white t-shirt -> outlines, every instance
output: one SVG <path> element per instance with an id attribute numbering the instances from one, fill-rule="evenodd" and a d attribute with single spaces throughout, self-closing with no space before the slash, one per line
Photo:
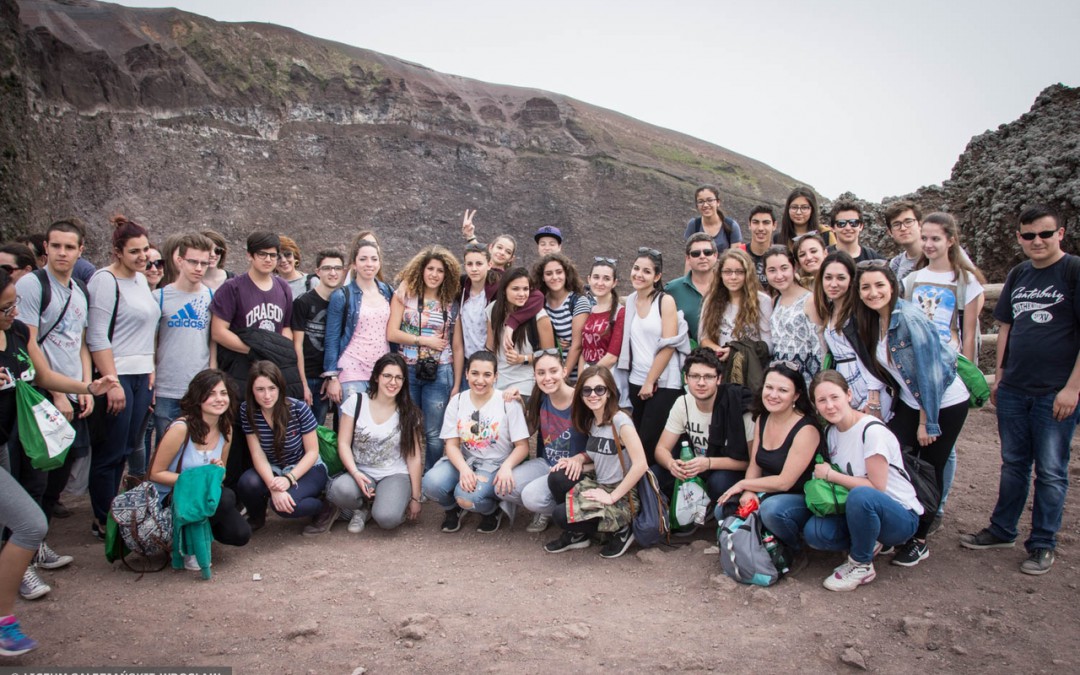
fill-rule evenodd
<path id="1" fill-rule="evenodd" d="M 965 305 L 984 293 L 984 288 L 973 275 L 967 274 L 963 275 L 964 280 L 958 283 L 953 272 L 936 272 L 924 268 L 910 273 L 904 281 L 905 298 L 920 308 L 936 327 L 943 343 L 949 344 L 955 349 L 960 350 L 959 332 L 960 328 L 958 311 L 962 309 L 961 299 Z"/>
<path id="2" fill-rule="evenodd" d="M 586 444 L 586 452 L 590 459 L 594 463 L 597 482 L 603 485 L 616 485 L 622 481 L 625 475 L 625 470 L 629 470 L 631 461 L 628 450 L 623 446 L 622 451 L 623 456 L 621 462 L 618 453 L 618 448 L 614 442 L 613 429 L 621 430 L 626 424 L 633 425 L 631 418 L 620 410 L 613 417 L 611 424 L 600 427 L 594 421 L 591 426 L 590 431 Z"/>
<path id="3" fill-rule="evenodd" d="M 482 290 L 480 293 L 472 295 L 461 304 L 460 313 L 460 319 L 465 357 L 467 358 L 477 351 L 485 349 L 488 316 L 485 312 L 488 302 Z"/>
<path id="4" fill-rule="evenodd" d="M 876 352 L 876 357 L 878 361 L 892 376 L 900 388 L 900 397 L 902 402 L 912 409 L 919 410 L 921 406 L 909 388 L 896 365 L 888 359 L 888 350 L 887 337 L 878 341 Z M 946 389 L 941 398 L 940 408 L 946 408 L 969 400 L 970 395 L 961 378 L 957 375 Z"/>
<path id="5" fill-rule="evenodd" d="M 497 378 L 496 387 L 505 390 L 516 387 L 524 398 L 531 395 L 535 386 L 535 376 L 532 364 L 523 362 L 512 366 L 506 359 L 506 354 L 501 341 L 502 330 L 493 328 L 496 334 Z M 532 344 L 526 331 L 522 344 L 515 347 L 519 354 L 531 356 L 539 347 Z M 494 301 L 486 307 L 487 318 L 490 322 L 494 307 Z M 548 316 L 542 308 L 536 315 L 535 320 Z"/>
<path id="6" fill-rule="evenodd" d="M 461 452 L 472 470 L 495 471 L 511 453 L 515 442 L 529 439 L 529 433 L 523 410 L 516 401 L 504 402 L 502 390 L 494 389 L 491 398 L 478 409 L 473 402 L 470 391 L 463 392 L 451 398 L 446 407 L 440 438 L 445 439 L 459 439 Z"/>
<path id="7" fill-rule="evenodd" d="M 669 413 L 665 426 L 665 430 L 671 433 L 680 435 L 685 433 L 689 436 L 691 448 L 697 456 L 706 456 L 710 437 L 709 430 L 713 412 L 705 413 L 701 412 L 696 405 L 696 401 L 691 394 L 686 394 L 675 401 Z M 747 439 L 752 439 L 754 427 L 753 416 L 749 412 L 743 414 L 744 430 Z M 677 447 L 672 450 L 673 457 L 678 458 L 680 449 Z"/>
<path id="8" fill-rule="evenodd" d="M 883 455 L 890 466 L 885 493 L 905 507 L 919 515 L 923 514 L 923 508 L 919 502 L 914 489 L 908 480 L 901 472 L 903 462 L 898 440 L 886 426 L 871 416 L 864 416 L 847 431 L 841 432 L 834 426 L 830 426 L 826 434 L 827 447 L 830 463 L 836 464 L 843 472 L 856 477 L 867 477 L 866 458 L 876 455 Z M 865 428 L 865 444 L 863 441 Z"/>
<path id="9" fill-rule="evenodd" d="M 370 413 L 370 399 L 366 393 L 361 393 L 362 401 L 358 419 L 354 420 L 354 435 L 352 445 L 353 458 L 357 468 L 370 478 L 377 481 L 394 474 L 408 474 L 408 468 L 402 453 L 399 415 L 396 410 L 387 420 L 380 424 L 375 423 Z M 340 410 L 345 415 L 351 416 L 356 409 L 357 394 L 352 394 L 343 404 Z"/>

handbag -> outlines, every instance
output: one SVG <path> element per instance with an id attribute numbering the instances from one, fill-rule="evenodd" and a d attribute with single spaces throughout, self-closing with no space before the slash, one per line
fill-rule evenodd
<path id="1" fill-rule="evenodd" d="M 844 514 L 849 490 L 845 487 L 824 479 L 811 478 L 804 485 L 804 491 L 807 507 L 815 516 L 824 517 Z M 823 457 L 819 453 L 816 457 L 816 464 L 824 463 Z M 832 464 L 832 470 L 842 473 L 837 465 Z"/>
<path id="2" fill-rule="evenodd" d="M 932 464 L 916 455 L 914 447 L 904 446 L 901 450 L 903 468 L 892 465 L 913 487 L 917 498 L 924 510 L 924 516 L 934 515 L 939 507 L 941 498 L 941 486 L 938 481 L 936 472 Z"/>
<path id="3" fill-rule="evenodd" d="M 147 479 L 117 495 L 112 501 L 109 512 L 109 520 L 115 522 L 115 531 L 110 521 L 106 528 L 106 557 L 112 563 L 119 548 L 121 561 L 131 570 L 139 573 L 160 571 L 169 564 L 173 540 L 172 510 L 161 503 L 156 484 Z M 147 558 L 163 556 L 162 564 L 155 568 L 147 566 L 137 570 L 128 559 L 127 553 L 135 553 Z M 181 443 L 175 473 L 182 472 L 184 449 L 190 439 L 190 428 Z M 151 456 L 148 466 L 152 469 L 161 441 Z M 118 548 L 116 537 L 123 542 Z"/>
<path id="4" fill-rule="evenodd" d="M 33 468 L 43 471 L 48 471 L 61 467 L 64 463 L 67 454 L 74 442 L 76 433 L 72 426 L 53 404 L 31 385 L 21 379 L 17 379 L 15 385 L 17 423 L 20 441 Z"/>
<path id="5" fill-rule="evenodd" d="M 990 388 L 984 375 L 976 364 L 961 354 L 957 354 L 956 374 L 962 380 L 970 395 L 969 402 L 969 408 L 982 408 L 990 398 Z"/>
<path id="6" fill-rule="evenodd" d="M 336 431 L 319 424 L 316 429 L 320 457 L 327 470 L 328 476 L 332 478 L 340 474 L 344 473 L 345 469 L 340 457 L 338 449 L 338 435 Z M 357 401 L 353 416 L 354 424 L 354 436 L 357 421 L 362 404 L 363 397 L 358 391 L 356 395 Z"/>
<path id="7" fill-rule="evenodd" d="M 647 469 L 637 485 L 637 498 L 640 508 L 635 510 L 633 500 L 631 504 L 632 527 L 635 541 L 642 548 L 648 548 L 662 543 L 670 545 L 670 530 L 669 507 L 667 497 L 662 493 L 655 475 L 651 469 Z M 612 423 L 613 436 L 619 461 L 625 473 L 627 469 L 618 432 Z"/>

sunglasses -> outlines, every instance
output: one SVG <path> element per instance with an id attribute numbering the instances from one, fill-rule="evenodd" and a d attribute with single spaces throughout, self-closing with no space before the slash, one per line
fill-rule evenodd
<path id="1" fill-rule="evenodd" d="M 153 261 L 148 261 L 145 266 L 146 271 L 150 271 L 154 269 L 160 270 L 164 268 L 164 260 L 155 260 Z"/>
<path id="2" fill-rule="evenodd" d="M 226 251 L 226 249 L 219 247 L 215 247 L 213 250 L 214 255 L 218 257 L 225 255 Z"/>
<path id="3" fill-rule="evenodd" d="M 549 356 L 553 356 L 561 360 L 562 354 L 558 348 L 548 348 L 543 350 L 534 351 L 532 355 L 534 365 L 538 358 L 546 355 Z"/>
<path id="4" fill-rule="evenodd" d="M 480 429 L 480 410 L 475 410 L 471 416 L 472 423 L 470 431 L 474 436 L 479 435 Z"/>
<path id="5" fill-rule="evenodd" d="M 714 255 L 717 251 L 714 249 L 698 249 L 694 250 L 691 250 L 688 255 L 692 258 L 698 258 L 704 256 L 706 257 Z"/>
<path id="6" fill-rule="evenodd" d="M 15 266 L 8 264 L 1 264 L 0 268 L 7 272 L 10 276 L 17 268 Z"/>
<path id="7" fill-rule="evenodd" d="M 613 266 L 617 265 L 618 261 L 614 258 L 598 256 L 594 256 L 594 263 L 605 263 Z"/>
<path id="8" fill-rule="evenodd" d="M 851 219 L 841 220 L 839 219 L 834 221 L 833 228 L 838 229 L 844 229 L 848 227 L 856 228 L 862 225 L 862 220 L 858 219 Z"/>
<path id="9" fill-rule="evenodd" d="M 602 397 L 607 395 L 608 391 L 607 387 L 603 385 L 597 385 L 599 386 L 592 387 L 586 386 L 582 387 L 581 391 L 583 398 L 593 397 L 591 396 Z"/>
<path id="10" fill-rule="evenodd" d="M 1037 237 L 1043 239 L 1050 239 L 1057 234 L 1058 230 L 1044 230 L 1046 231 L 1020 233 L 1019 235 L 1022 240 L 1030 242 L 1034 241 Z"/>
<path id="11" fill-rule="evenodd" d="M 796 372 L 800 370 L 799 365 L 791 361 L 787 360 L 777 360 L 773 361 L 769 364 L 769 368 L 779 367 L 783 367 Z"/>
<path id="12" fill-rule="evenodd" d="M 884 269 L 888 267 L 888 260 L 865 260 L 867 261 L 862 261 L 856 264 L 856 268 L 860 270 L 865 270 Z"/>
<path id="13" fill-rule="evenodd" d="M 637 249 L 638 256 L 648 256 L 660 259 L 662 258 L 662 254 L 659 250 L 647 247 L 641 247 Z"/>
<path id="14" fill-rule="evenodd" d="M 481 253 L 487 250 L 487 248 L 484 244 L 476 243 L 471 243 L 466 245 L 464 249 L 466 253 Z"/>

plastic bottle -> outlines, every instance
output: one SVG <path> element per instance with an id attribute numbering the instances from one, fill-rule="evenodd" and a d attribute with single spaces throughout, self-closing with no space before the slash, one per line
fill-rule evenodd
<path id="1" fill-rule="evenodd" d="M 687 462 L 695 458 L 694 452 L 692 451 L 688 442 L 684 440 L 681 442 L 680 457 L 680 461 Z"/>

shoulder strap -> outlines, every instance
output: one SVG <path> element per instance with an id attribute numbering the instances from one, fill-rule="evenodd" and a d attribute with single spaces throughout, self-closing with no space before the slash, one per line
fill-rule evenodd
<path id="1" fill-rule="evenodd" d="M 107 332 L 107 339 L 111 342 L 113 338 L 118 311 L 120 292 L 118 281 L 114 274 L 103 268 L 102 272 L 109 275 L 114 279 L 115 291 L 114 307 L 111 311 L 111 315 L 109 325 Z"/>
<path id="2" fill-rule="evenodd" d="M 887 428 L 885 424 L 880 421 L 874 420 L 865 425 L 862 434 L 862 441 L 864 445 L 866 441 L 866 436 L 868 429 L 874 426 L 881 426 Z"/>
<path id="3" fill-rule="evenodd" d="M 74 291 L 74 285 L 69 282 L 69 294 L 65 303 L 57 319 L 49 329 L 43 333 L 39 333 L 36 341 L 39 346 L 43 344 L 48 335 L 56 329 L 62 321 L 69 307 Z M 33 271 L 42 286 L 42 290 L 43 302 L 45 294 L 44 288 L 49 287 L 49 296 L 51 299 L 51 282 L 46 271 L 42 269 Z M 39 319 L 38 323 L 40 332 L 40 321 L 44 311 L 44 303 L 39 308 Z"/>
<path id="4" fill-rule="evenodd" d="M 163 305 L 163 299 L 165 287 L 160 287 L 162 288 L 156 289 L 158 297 L 159 305 L 159 311 L 164 312 Z"/>
<path id="5" fill-rule="evenodd" d="M 353 430 L 352 437 L 350 440 L 350 447 L 352 446 L 355 436 L 359 414 L 362 407 L 363 395 L 360 391 L 356 393 L 357 399 L 356 406 L 355 406 L 353 418 Z"/>
<path id="6" fill-rule="evenodd" d="M 339 338 L 345 334 L 351 298 L 351 293 L 348 284 L 342 286 L 342 289 L 344 297 L 344 302 L 342 314 L 342 318 Z M 340 351 L 344 353 L 344 346 L 342 346 Z"/>
<path id="7" fill-rule="evenodd" d="M 41 288 L 39 306 L 39 317 L 43 314 L 45 310 L 50 303 L 52 293 L 48 275 L 45 269 L 40 268 L 33 270 L 32 274 L 38 279 Z"/>

